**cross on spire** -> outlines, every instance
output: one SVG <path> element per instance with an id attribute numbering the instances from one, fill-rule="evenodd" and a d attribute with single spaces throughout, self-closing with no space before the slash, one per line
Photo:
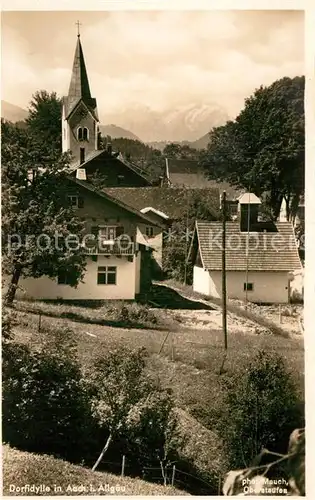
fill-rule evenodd
<path id="1" fill-rule="evenodd" d="M 77 36 L 80 37 L 80 26 L 83 24 L 78 21 L 75 23 L 77 26 L 78 32 Z"/>

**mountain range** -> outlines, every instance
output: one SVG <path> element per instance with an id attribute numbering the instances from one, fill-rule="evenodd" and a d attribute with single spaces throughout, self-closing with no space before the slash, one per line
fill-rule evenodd
<path id="1" fill-rule="evenodd" d="M 28 114 L 27 110 L 3 100 L 1 102 L 1 118 L 3 118 L 14 123 L 25 120 L 27 118 Z M 100 125 L 100 131 L 105 138 L 108 135 L 114 138 L 121 138 L 121 137 L 142 142 L 145 142 L 135 134 L 126 128 L 121 127 L 114 124 L 109 124 L 105 125 Z M 157 141 L 147 142 L 148 145 L 157 149 L 163 150 L 166 144 L 170 142 L 174 142 L 182 144 L 186 144 L 196 149 L 202 149 L 206 147 L 208 142 L 208 132 L 197 140 L 189 141 Z"/>

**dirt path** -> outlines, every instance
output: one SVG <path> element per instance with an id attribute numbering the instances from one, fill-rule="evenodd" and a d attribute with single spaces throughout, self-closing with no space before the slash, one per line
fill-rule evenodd
<path id="1" fill-rule="evenodd" d="M 228 329 L 231 331 L 239 331 L 240 329 L 249 333 L 272 333 L 283 337 L 296 336 L 302 336 L 303 330 L 301 319 L 303 311 L 302 306 L 281 306 L 280 310 L 281 314 L 281 321 L 280 323 L 279 306 L 268 306 L 249 304 L 247 310 L 241 301 L 233 300 L 229 300 L 227 306 L 228 311 L 227 316 Z M 155 286 L 167 290 L 172 290 L 184 298 L 193 302 L 195 301 L 197 306 L 195 311 L 191 306 L 189 310 L 176 310 L 176 317 L 180 317 L 186 328 L 222 328 L 222 311 L 220 299 L 206 299 L 191 291 L 183 290 L 167 283 L 156 283 Z M 165 311 L 170 317 L 174 316 L 175 312 L 169 309 Z M 201 308 L 204 303 L 204 310 Z"/>

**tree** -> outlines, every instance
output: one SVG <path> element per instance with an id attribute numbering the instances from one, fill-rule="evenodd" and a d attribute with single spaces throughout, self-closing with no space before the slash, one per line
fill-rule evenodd
<path id="1" fill-rule="evenodd" d="M 39 144 L 42 147 L 53 149 L 61 153 L 62 127 L 62 102 L 60 98 L 58 98 L 56 92 L 49 93 L 44 90 L 39 90 L 33 96 L 28 109 L 29 115 L 26 121 L 29 130 L 33 137 Z"/>
<path id="2" fill-rule="evenodd" d="M 3 356 L 3 434 L 5 441 L 18 448 L 33 451 L 57 454 L 69 460 L 77 458 L 80 454 L 87 435 L 87 428 L 92 425 L 88 395 L 84 385 L 77 353 L 77 349 L 74 332 L 66 328 L 50 331 L 47 337 L 43 336 L 44 342 L 40 343 L 35 350 L 25 344 L 7 340 L 4 345 Z M 6 313 L 6 325 L 8 329 L 8 313 Z"/>
<path id="3" fill-rule="evenodd" d="M 192 266 L 187 263 L 188 252 L 190 247 L 196 220 L 219 220 L 221 216 L 214 210 L 215 202 L 212 201 L 209 194 L 196 189 L 183 189 L 182 196 L 186 198 L 187 202 L 187 206 L 181 217 L 177 220 L 173 222 L 168 233 L 165 237 L 165 245 L 163 251 L 163 269 L 170 278 L 187 283 L 191 283 L 192 277 Z"/>
<path id="4" fill-rule="evenodd" d="M 225 399 L 224 410 L 218 420 L 218 431 L 225 444 L 230 464 L 234 469 L 246 468 L 253 465 L 253 460 L 260 454 L 263 449 L 268 449 L 278 453 L 286 453 L 287 443 L 291 432 L 297 427 L 304 427 L 303 405 L 292 376 L 287 369 L 283 360 L 278 354 L 259 351 L 246 370 L 241 374 L 226 380 L 224 388 L 226 395 Z"/>
<path id="5" fill-rule="evenodd" d="M 106 356 L 96 361 L 92 372 L 89 378 L 91 389 L 93 411 L 96 418 L 107 433 L 107 439 L 98 459 L 94 465 L 93 470 L 96 469 L 114 439 L 125 438 L 130 444 L 130 451 L 139 458 L 139 451 L 144 461 L 154 456 L 159 460 L 163 472 L 171 453 L 174 452 L 174 440 L 178 443 L 178 437 L 176 433 L 177 421 L 173 412 L 173 402 L 170 393 L 164 390 L 149 377 L 145 370 L 147 353 L 144 348 L 132 350 L 124 347 L 111 350 Z"/>
<path id="6" fill-rule="evenodd" d="M 299 200 L 304 190 L 304 77 L 289 78 L 285 77 L 275 82 L 268 87 L 261 86 L 252 96 L 245 100 L 245 106 L 236 119 L 214 129 L 210 133 L 210 141 L 207 149 L 200 163 L 209 170 L 209 174 L 220 180 L 225 180 L 237 186 L 250 190 L 259 196 L 265 195 L 267 204 L 271 207 L 274 219 L 278 216 L 283 197 L 287 205 L 288 214 L 296 212 Z"/>
<path id="7" fill-rule="evenodd" d="M 74 214 L 67 197 L 69 186 L 68 172 L 69 156 L 57 154 L 56 150 L 49 152 L 42 152 L 37 142 L 34 143 L 28 131 L 20 130 L 10 124 L 3 124 L 2 129 L 2 242 L 4 272 L 9 275 L 11 279 L 6 296 L 7 305 L 13 303 L 20 277 L 30 277 L 37 278 L 44 275 L 54 278 L 61 272 L 66 272 L 70 286 L 76 286 L 82 277 L 85 267 L 85 258 L 78 243 L 74 244 L 73 237 L 79 242 L 83 231 L 83 224 Z"/>
<path id="8" fill-rule="evenodd" d="M 170 143 L 165 146 L 165 147 L 163 151 L 163 155 L 168 158 L 185 159 L 194 159 L 194 160 L 199 158 L 200 152 L 186 144 Z"/>

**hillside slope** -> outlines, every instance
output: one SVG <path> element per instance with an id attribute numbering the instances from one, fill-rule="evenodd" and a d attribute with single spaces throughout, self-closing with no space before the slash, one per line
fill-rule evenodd
<path id="1" fill-rule="evenodd" d="M 22 121 L 26 119 L 28 115 L 28 112 L 24 109 L 20 107 L 3 100 L 1 100 L 1 118 L 3 118 L 14 123 L 18 121 Z"/>
<path id="2" fill-rule="evenodd" d="M 99 128 L 101 133 L 104 138 L 108 135 L 113 139 L 120 138 L 125 138 L 142 142 L 141 139 L 134 134 L 130 131 L 121 127 L 117 126 L 113 124 L 110 124 L 106 125 L 100 125 Z"/>
<path id="3" fill-rule="evenodd" d="M 109 473 L 93 472 L 89 469 L 71 464 L 65 461 L 46 455 L 39 455 L 22 451 L 12 448 L 8 445 L 3 445 L 3 495 L 20 496 L 35 495 L 48 496 L 65 495 L 69 496 L 74 495 L 106 495 L 110 494 L 123 495 L 189 495 L 185 492 L 171 487 L 166 487 L 125 476 L 124 478 Z M 20 490 L 24 485 L 42 488 L 36 491 Z"/>

